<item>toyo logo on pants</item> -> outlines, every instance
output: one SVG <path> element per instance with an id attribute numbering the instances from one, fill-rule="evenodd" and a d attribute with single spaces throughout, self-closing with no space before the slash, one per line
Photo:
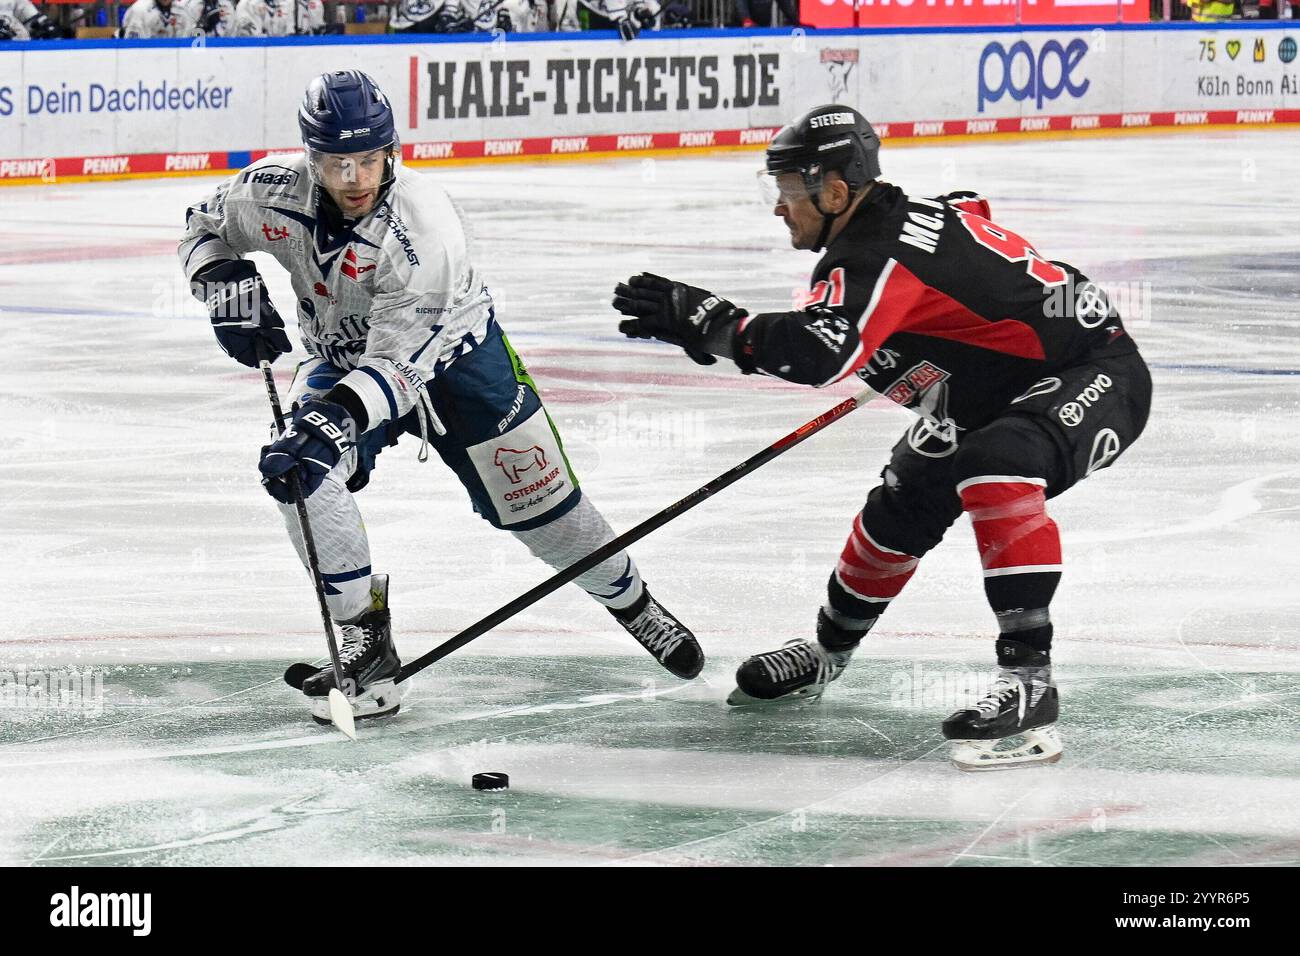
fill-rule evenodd
<path id="1" fill-rule="evenodd" d="M 1042 109 L 1045 101 L 1056 100 L 1063 92 L 1074 98 L 1082 96 L 1091 85 L 1088 79 L 1075 80 L 1074 72 L 1088 51 L 1088 44 L 1084 39 L 1075 38 L 1064 45 L 1056 39 L 1047 40 L 1036 54 L 1027 40 L 1018 40 L 1008 48 L 998 41 L 989 42 L 981 53 L 979 65 L 978 111 L 982 113 L 987 103 L 995 103 L 1008 93 L 1014 101 L 1032 99 L 1038 109 Z"/>

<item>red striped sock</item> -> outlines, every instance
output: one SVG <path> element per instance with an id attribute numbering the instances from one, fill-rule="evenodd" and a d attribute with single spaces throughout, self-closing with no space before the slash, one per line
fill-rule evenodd
<path id="1" fill-rule="evenodd" d="M 958 484 L 957 488 L 964 510 L 970 515 L 986 578 L 1028 573 L 1060 573 L 1062 557 L 1058 527 L 1045 511 L 1045 480 L 1031 477 L 994 475 L 970 478 Z"/>
<path id="2" fill-rule="evenodd" d="M 835 574 L 837 580 L 852 597 L 872 603 L 886 603 L 898 595 L 916 570 L 919 558 L 883 547 L 872 539 L 865 530 L 860 513 L 854 520 L 853 527 L 840 557 Z"/>

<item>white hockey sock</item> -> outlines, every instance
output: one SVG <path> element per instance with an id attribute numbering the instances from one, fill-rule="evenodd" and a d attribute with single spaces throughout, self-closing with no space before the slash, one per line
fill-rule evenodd
<path id="1" fill-rule="evenodd" d="M 307 510 L 316 547 L 329 610 L 335 622 L 353 621 L 369 609 L 371 562 L 367 535 L 354 498 L 343 482 L 330 474 L 307 500 Z M 280 510 L 292 541 L 305 567 L 306 562 L 296 509 L 293 505 L 279 504 Z"/>
<path id="2" fill-rule="evenodd" d="M 614 538 L 613 530 L 585 494 L 576 506 L 564 515 L 539 528 L 512 533 L 529 548 L 532 554 L 558 571 L 566 568 Z M 601 604 L 617 611 L 630 606 L 643 594 L 643 584 L 637 567 L 626 552 L 621 551 L 577 578 L 576 583 Z"/>

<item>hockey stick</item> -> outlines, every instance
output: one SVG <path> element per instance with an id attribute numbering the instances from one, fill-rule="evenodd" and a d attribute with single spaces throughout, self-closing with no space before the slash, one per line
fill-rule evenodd
<path id="1" fill-rule="evenodd" d="M 355 721 L 351 705 L 341 690 L 345 685 L 336 641 L 319 568 L 318 555 L 308 516 L 299 475 L 295 469 L 289 472 L 289 482 L 300 527 L 306 557 L 321 612 L 323 627 L 328 645 L 335 682 L 328 695 L 329 712 L 334 725 L 351 740 L 356 741 Z M 270 362 L 265 356 L 265 351 L 259 342 L 257 349 L 259 363 L 278 434 L 285 431 L 285 422 Z"/>
<path id="2" fill-rule="evenodd" d="M 402 667 L 394 683 L 400 683 L 467 644 L 659 528 L 864 404 L 871 398 L 872 390 L 868 388 L 861 391 L 679 500 L 503 606 L 427 653 Z"/>

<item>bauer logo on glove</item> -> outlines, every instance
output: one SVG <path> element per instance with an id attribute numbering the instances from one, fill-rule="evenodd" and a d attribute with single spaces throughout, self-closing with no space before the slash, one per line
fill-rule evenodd
<path id="1" fill-rule="evenodd" d="M 291 421 L 282 435 L 269 445 L 263 447 L 259 466 L 263 484 L 269 494 L 278 501 L 288 504 L 295 500 L 291 475 L 298 474 L 304 498 L 313 494 L 328 474 L 354 445 L 355 423 L 343 406 L 317 399 L 310 399 L 295 410 Z"/>
<path id="2" fill-rule="evenodd" d="M 262 280 L 252 262 L 240 259 L 219 261 L 204 268 L 191 279 L 191 291 L 208 309 L 217 340 L 226 353 L 245 366 L 256 367 L 263 353 L 272 363 L 279 355 L 293 351 L 284 329 L 284 323 L 268 297 Z"/>

